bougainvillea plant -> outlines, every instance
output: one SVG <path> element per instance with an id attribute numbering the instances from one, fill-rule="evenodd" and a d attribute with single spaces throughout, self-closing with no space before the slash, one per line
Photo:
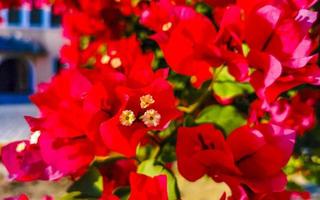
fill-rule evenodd
<path id="1" fill-rule="evenodd" d="M 319 155 L 319 126 L 317 122 L 320 94 L 319 42 L 320 38 L 319 2 L 310 0 L 162 0 L 155 1 L 140 0 L 0 0 L 0 8 L 17 7 L 25 3 L 35 7 L 51 3 L 56 13 L 62 16 L 63 36 L 67 39 L 60 53 L 62 61 L 67 67 L 48 83 L 39 84 L 37 92 L 29 98 L 40 110 L 40 116 L 25 116 L 31 131 L 29 139 L 9 143 L 2 148 L 1 158 L 12 180 L 22 182 L 40 180 L 55 181 L 67 176 L 74 181 L 62 199 L 141 200 L 170 200 L 187 199 L 181 180 L 192 184 L 205 177 L 211 180 L 208 184 L 224 185 L 224 189 L 216 192 L 216 199 L 255 200 L 311 199 L 310 195 L 290 179 L 292 174 L 300 173 L 316 184 L 320 182 Z M 29 199 L 24 194 L 10 199 Z M 306 144 L 311 147 L 306 155 Z M 206 199 L 215 199 L 207 195 Z"/>

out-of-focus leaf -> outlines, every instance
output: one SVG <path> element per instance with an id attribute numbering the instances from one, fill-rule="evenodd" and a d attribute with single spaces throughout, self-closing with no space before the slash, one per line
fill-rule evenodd
<path id="1" fill-rule="evenodd" d="M 62 198 L 61 196 L 60 200 L 73 200 L 77 199 L 77 197 L 81 195 L 81 192 L 77 191 L 76 192 L 72 192 L 65 194 Z"/>
<path id="2" fill-rule="evenodd" d="M 68 192 L 81 192 L 81 194 L 77 197 L 82 198 L 98 198 L 101 196 L 103 188 L 103 182 L 102 177 L 98 170 L 94 167 L 93 166 L 89 168 L 89 169 L 80 179 L 75 182 L 69 187 Z"/>
<path id="3" fill-rule="evenodd" d="M 158 134 L 161 139 L 164 139 L 168 137 L 172 134 L 173 134 L 176 128 L 176 124 L 175 121 L 172 121 L 166 129 L 160 132 L 158 133 L 160 134 Z"/>
<path id="4" fill-rule="evenodd" d="M 198 116 L 195 121 L 197 124 L 208 123 L 212 123 L 216 125 L 221 128 L 228 134 L 236 128 L 240 127 L 246 123 L 246 120 L 235 107 L 230 105 L 228 106 L 213 105 L 207 107 L 203 110 L 201 112 Z"/>
<path id="5" fill-rule="evenodd" d="M 148 144 L 143 146 L 138 146 L 138 148 L 136 150 L 136 156 L 139 161 L 143 161 L 151 158 L 155 158 L 160 149 L 159 150 L 159 146 L 151 145 L 152 144 Z"/>
<path id="6" fill-rule="evenodd" d="M 217 68 L 216 71 L 219 71 L 215 80 L 213 84 L 213 89 L 215 94 L 223 99 L 231 99 L 237 96 L 244 94 L 249 94 L 255 92 L 249 83 L 241 83 L 237 82 L 233 76 L 229 74 L 229 73 L 226 67 L 221 67 L 223 68 Z"/>
<path id="7" fill-rule="evenodd" d="M 176 159 L 175 146 L 169 143 L 167 143 L 163 146 L 162 146 L 160 155 L 159 156 L 159 157 L 161 161 L 161 162 L 168 163 L 174 162 Z"/>
<path id="8" fill-rule="evenodd" d="M 207 4 L 200 2 L 201 3 L 197 3 L 195 6 L 196 13 L 197 12 L 202 14 L 206 14 L 205 15 L 212 12 L 211 11 L 212 9 Z"/>
<path id="9" fill-rule="evenodd" d="M 138 173 L 153 177 L 155 176 L 162 175 L 166 175 L 167 177 L 167 182 L 168 194 L 169 200 L 174 200 L 178 199 L 177 191 L 176 182 L 175 178 L 171 172 L 159 163 L 152 159 L 150 159 L 143 162 L 138 166 L 138 170 L 137 171 Z"/>
<path id="10" fill-rule="evenodd" d="M 250 48 L 247 44 L 243 43 L 242 45 L 242 49 L 244 56 L 247 56 L 249 54 L 250 50 Z"/>
<path id="11" fill-rule="evenodd" d="M 88 36 L 82 36 L 80 39 L 80 47 L 81 49 L 85 49 L 89 46 L 90 42 L 90 37 Z"/>
<path id="12" fill-rule="evenodd" d="M 130 187 L 121 187 L 117 188 L 114 192 L 114 194 L 120 198 L 122 200 L 127 200 L 129 198 L 130 192 Z"/>

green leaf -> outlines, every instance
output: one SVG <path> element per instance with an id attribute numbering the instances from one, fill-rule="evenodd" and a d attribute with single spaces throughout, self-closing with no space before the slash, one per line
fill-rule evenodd
<path id="1" fill-rule="evenodd" d="M 208 123 L 212 123 L 220 127 L 221 128 L 228 134 L 236 128 L 240 127 L 246 123 L 246 120 L 235 107 L 230 105 L 226 106 L 217 105 L 214 105 L 207 107 L 203 110 L 202 110 L 198 116 L 195 121 L 197 124 Z"/>
<path id="2" fill-rule="evenodd" d="M 179 199 L 177 193 L 178 193 L 176 184 L 176 180 L 173 174 L 167 169 L 159 163 L 152 159 L 148 159 L 150 160 L 143 161 L 138 167 L 137 173 L 138 171 L 138 173 L 153 177 L 155 176 L 162 175 L 166 175 L 167 177 L 168 196 L 169 200 L 174 200 Z"/>
<path id="3" fill-rule="evenodd" d="M 207 4 L 200 2 L 199 4 L 198 2 L 195 6 L 196 13 L 197 12 L 203 14 L 211 13 L 211 9 Z"/>
<path id="4" fill-rule="evenodd" d="M 158 153 L 160 149 L 159 150 L 159 146 L 155 146 L 150 144 L 145 144 L 147 145 L 140 146 L 139 145 L 137 149 L 136 150 L 136 156 L 139 161 L 142 161 L 147 160 L 147 159 L 156 157 L 156 156 Z"/>
<path id="5" fill-rule="evenodd" d="M 90 36 L 82 36 L 80 39 L 80 48 L 83 50 L 87 48 L 88 48 L 90 41 Z"/>
<path id="6" fill-rule="evenodd" d="M 167 142 L 166 144 L 162 146 L 161 151 L 158 158 L 159 158 L 160 162 L 167 163 L 174 162 L 176 160 L 176 156 L 175 145 L 171 144 L 169 143 L 171 142 Z"/>
<path id="7" fill-rule="evenodd" d="M 165 130 L 159 132 L 159 134 L 158 134 L 161 139 L 165 139 L 166 138 L 171 136 L 169 135 L 172 135 L 176 129 L 176 122 L 174 121 L 173 120 Z"/>
<path id="8" fill-rule="evenodd" d="M 240 83 L 236 81 L 235 81 L 234 77 L 230 74 L 229 73 L 226 67 L 221 67 L 223 68 L 217 68 L 216 72 L 217 71 L 219 70 L 219 71 L 215 80 L 213 84 L 213 89 L 215 94 L 220 97 L 224 99 L 230 99 L 240 95 L 245 94 L 253 93 L 254 91 L 250 84 L 248 83 Z"/>
<path id="9" fill-rule="evenodd" d="M 77 191 L 76 192 L 72 192 L 65 194 L 62 198 L 61 196 L 60 200 L 74 200 L 78 199 L 77 196 L 78 198 L 81 194 L 81 192 Z"/>
<path id="10" fill-rule="evenodd" d="M 103 188 L 103 182 L 102 177 L 98 170 L 94 167 L 93 166 L 89 168 L 89 169 L 80 179 L 75 182 L 69 187 L 68 192 L 79 192 L 82 194 L 77 197 L 82 198 L 98 198 L 101 196 Z"/>
<path id="11" fill-rule="evenodd" d="M 121 200 L 127 200 L 129 198 L 130 192 L 130 187 L 120 187 L 118 188 L 114 191 L 114 193 L 115 195 L 119 197 L 120 197 Z"/>
<path id="12" fill-rule="evenodd" d="M 250 49 L 250 48 L 247 44 L 243 43 L 242 46 L 242 50 L 245 57 L 247 57 L 248 53 L 249 55 Z"/>

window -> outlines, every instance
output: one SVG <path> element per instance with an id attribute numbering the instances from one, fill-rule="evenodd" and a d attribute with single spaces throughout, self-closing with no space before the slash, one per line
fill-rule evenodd
<path id="1" fill-rule="evenodd" d="M 41 27 L 43 23 L 43 10 L 37 8 L 33 8 L 30 13 L 30 26 L 37 27 Z"/>
<path id="2" fill-rule="evenodd" d="M 9 9 L 8 14 L 8 24 L 11 25 L 21 25 L 22 21 L 22 13 L 20 9 Z"/>
<path id="3" fill-rule="evenodd" d="M 32 89 L 32 78 L 33 80 L 32 73 L 32 67 L 28 62 L 27 60 L 18 58 L 8 58 L 1 62 L 0 67 L 0 78 L 1 82 L 0 87 L 0 94 L 1 92 L 10 93 L 19 93 L 23 94 L 23 93 L 27 94 L 31 93 Z"/>
<path id="4" fill-rule="evenodd" d="M 50 16 L 50 23 L 51 27 L 59 27 L 61 23 L 61 16 L 54 13 L 53 9 L 51 9 Z"/>

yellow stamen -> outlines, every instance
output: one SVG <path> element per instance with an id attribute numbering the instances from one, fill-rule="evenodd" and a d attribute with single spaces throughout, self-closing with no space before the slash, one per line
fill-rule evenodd
<path id="1" fill-rule="evenodd" d="M 153 109 L 150 109 L 146 111 L 141 118 L 144 123 L 147 127 L 151 127 L 153 126 L 155 127 L 159 125 L 160 123 L 161 115 L 158 113 L 159 112 Z"/>
<path id="2" fill-rule="evenodd" d="M 129 110 L 126 110 L 122 111 L 122 112 L 119 119 L 121 124 L 124 126 L 131 126 L 135 120 L 136 119 L 133 111 Z"/>
<path id="3" fill-rule="evenodd" d="M 152 104 L 156 102 L 155 101 L 151 95 L 149 94 L 145 95 L 140 97 L 140 105 L 142 109 L 144 109 L 148 107 Z"/>

